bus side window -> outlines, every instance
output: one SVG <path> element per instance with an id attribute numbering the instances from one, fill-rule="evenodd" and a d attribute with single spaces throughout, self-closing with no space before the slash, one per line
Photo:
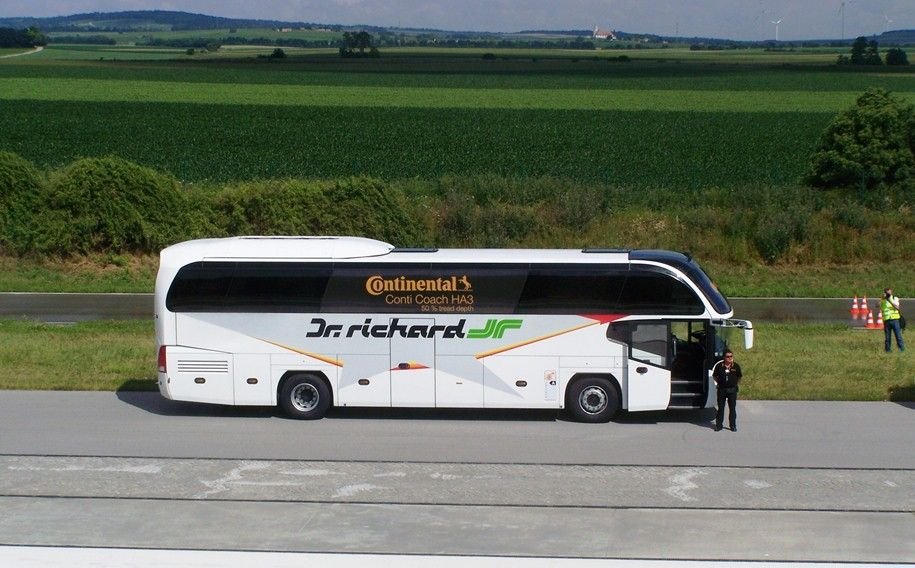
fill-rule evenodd
<path id="1" fill-rule="evenodd" d="M 630 342 L 631 326 L 629 323 L 619 323 L 617 324 L 612 324 L 608 326 L 607 335 L 608 339 L 627 344 Z"/>
<path id="2" fill-rule="evenodd" d="M 636 322 L 633 326 L 631 345 L 631 357 L 660 367 L 666 367 L 668 362 L 668 324 Z"/>
<path id="3" fill-rule="evenodd" d="M 630 358 L 661 367 L 668 367 L 669 339 L 669 332 L 667 323 L 643 322 L 628 322 L 617 324 L 613 324 L 608 327 L 607 338 L 628 344 L 630 348 Z"/>

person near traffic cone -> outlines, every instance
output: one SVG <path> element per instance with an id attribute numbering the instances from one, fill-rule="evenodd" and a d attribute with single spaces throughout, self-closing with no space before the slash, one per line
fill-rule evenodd
<path id="1" fill-rule="evenodd" d="M 884 291 L 884 297 L 880 303 L 880 308 L 883 313 L 885 338 L 885 351 L 889 353 L 891 350 L 891 339 L 894 334 L 899 352 L 905 351 L 904 341 L 902 337 L 902 331 L 905 327 L 905 321 L 900 309 L 900 301 L 898 297 L 893 294 L 893 289 L 888 287 Z"/>

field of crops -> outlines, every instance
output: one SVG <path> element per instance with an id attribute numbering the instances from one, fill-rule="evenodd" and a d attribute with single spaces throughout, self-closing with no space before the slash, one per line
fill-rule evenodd
<path id="1" fill-rule="evenodd" d="M 440 56 L 392 56 L 373 61 L 348 61 L 317 55 L 277 62 L 251 60 L 209 61 L 71 61 L 19 58 L 0 64 L 0 149 L 12 151 L 42 166 L 54 167 L 79 157 L 112 154 L 168 172 L 185 181 L 228 181 L 291 176 L 329 178 L 363 174 L 392 179 L 488 174 L 510 177 L 549 176 L 608 184 L 695 189 L 717 186 L 794 184 L 799 179 L 821 131 L 836 112 L 849 106 L 866 86 L 884 86 L 915 102 L 913 74 L 840 72 L 833 66 L 804 68 L 693 63 L 621 62 L 572 58 L 483 60 L 442 49 Z M 169 50 L 119 50 L 119 59 L 162 55 Z"/>
<path id="2" fill-rule="evenodd" d="M 822 112 L 837 112 L 851 105 L 859 93 L 843 91 L 812 92 L 806 91 L 724 91 L 667 89 L 646 92 L 632 89 L 553 89 L 549 88 L 525 89 L 371 86 L 237 84 L 228 91 L 224 83 L 203 83 L 102 79 L 42 79 L 42 92 L 35 92 L 33 78 L 5 79 L 0 99 L 15 100 L 99 102 L 128 101 L 135 103 L 162 103 L 199 104 L 202 100 L 212 104 L 313 107 L 341 107 L 571 110 L 680 111 L 696 113 L 741 112 L 811 113 Z"/>
<path id="3" fill-rule="evenodd" d="M 366 174 L 387 179 L 492 173 L 508 177 L 554 176 L 619 185 L 663 186 L 685 188 L 742 184 L 784 184 L 796 181 L 828 116 L 821 113 L 706 113 L 700 118 L 690 112 L 404 108 L 315 107 L 239 105 L 46 102 L 9 100 L 0 108 L 0 123 L 6 134 L 0 145 L 39 164 L 58 165 L 82 156 L 113 154 L 171 173 L 183 181 L 214 181 L 282 177 L 330 178 Z"/>
<path id="4" fill-rule="evenodd" d="M 669 90 L 690 91 L 753 91 L 766 92 L 801 91 L 812 92 L 835 91 L 858 93 L 870 86 L 880 86 L 899 93 L 913 92 L 912 80 L 915 72 L 907 68 L 851 70 L 833 65 L 761 64 L 687 63 L 646 60 L 619 62 L 612 57 L 596 56 L 580 59 L 567 51 L 501 49 L 497 60 L 481 60 L 481 49 L 413 50 L 408 54 L 386 53 L 381 59 L 345 60 L 327 50 L 299 50 L 302 55 L 281 61 L 266 61 L 242 57 L 222 59 L 182 58 L 172 61 L 143 60 L 144 53 L 154 57 L 161 54 L 183 55 L 185 50 L 141 48 L 118 46 L 62 46 L 50 45 L 42 53 L 5 61 L 0 67 L 0 78 L 69 79 L 107 79 L 121 81 L 154 81 L 199 83 L 293 85 L 322 85 L 370 87 L 512 89 L 587 89 L 636 90 L 646 93 Z M 254 49 L 247 46 L 226 46 L 227 56 L 238 55 L 235 50 Z M 109 55 L 111 60 L 98 61 L 101 55 Z M 760 52 L 759 57 L 773 57 Z"/>

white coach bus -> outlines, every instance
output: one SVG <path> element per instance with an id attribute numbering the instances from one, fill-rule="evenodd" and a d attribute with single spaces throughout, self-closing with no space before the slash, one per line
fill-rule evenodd
<path id="1" fill-rule="evenodd" d="M 747 349 L 753 345 L 752 324 L 731 319 L 733 309 L 699 266 L 685 254 L 655 250 L 586 250 L 400 249 L 379 241 L 353 237 L 239 237 L 182 242 L 163 250 L 154 294 L 159 390 L 168 399 L 232 405 L 278 405 L 292 418 L 320 419 L 330 407 L 565 408 L 576 420 L 604 423 L 621 409 L 636 411 L 715 406 L 710 370 L 725 349 L 727 332 L 742 328 Z"/>

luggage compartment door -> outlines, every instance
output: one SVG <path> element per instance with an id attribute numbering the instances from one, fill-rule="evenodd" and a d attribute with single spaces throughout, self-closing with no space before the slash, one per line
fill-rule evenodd
<path id="1" fill-rule="evenodd" d="M 391 405 L 405 407 L 434 407 L 436 399 L 435 368 L 435 339 L 422 337 L 402 337 L 396 335 L 390 339 L 390 367 Z M 398 323 L 407 327 L 418 326 L 426 326 L 430 328 L 434 323 L 434 319 L 398 319 Z"/>

